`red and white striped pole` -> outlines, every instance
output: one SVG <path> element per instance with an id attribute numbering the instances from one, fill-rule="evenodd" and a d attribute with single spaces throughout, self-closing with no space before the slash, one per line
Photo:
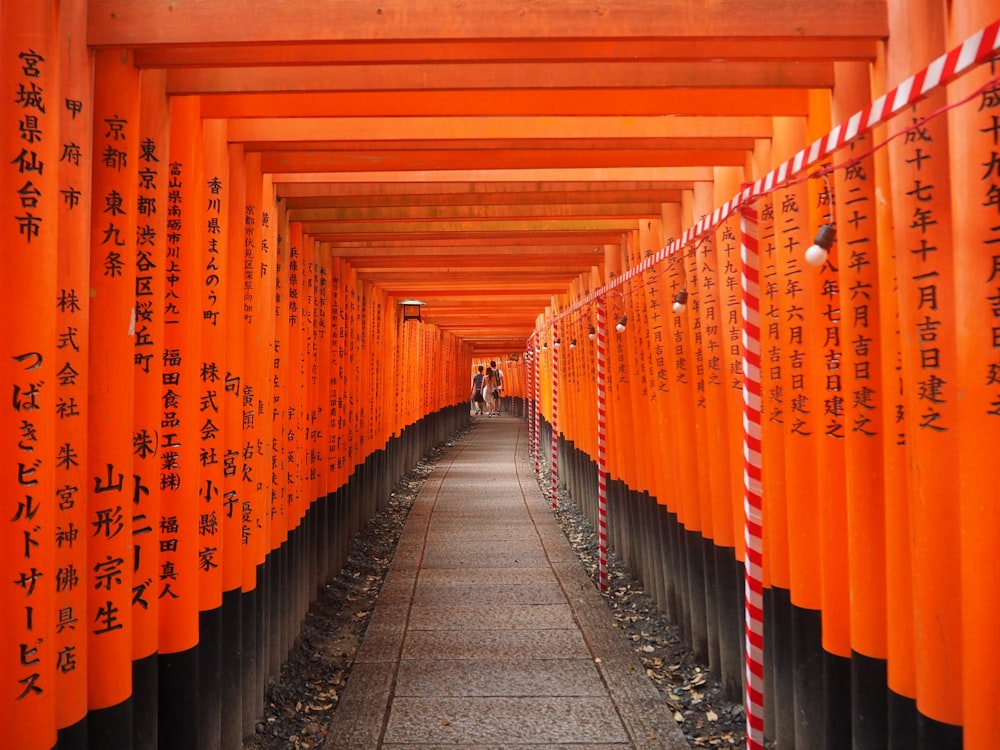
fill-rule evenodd
<path id="1" fill-rule="evenodd" d="M 558 320 L 589 304 L 595 299 L 641 275 L 712 231 L 748 201 L 774 190 L 805 170 L 827 160 L 837 151 L 860 135 L 885 122 L 934 90 L 950 82 L 976 66 L 989 60 L 1000 50 L 1000 18 L 967 39 L 961 44 L 933 61 L 929 65 L 835 127 L 827 134 L 793 156 L 687 229 L 672 242 L 621 273 L 603 287 L 582 298 L 556 316 Z"/>
<path id="2" fill-rule="evenodd" d="M 540 349 L 538 345 L 538 338 L 535 339 L 534 368 L 534 442 L 533 446 L 535 461 L 535 471 L 536 475 L 540 475 L 540 380 Z"/>
<path id="3" fill-rule="evenodd" d="M 534 370 L 534 353 L 530 338 L 523 354 L 525 366 L 525 385 L 524 402 L 525 418 L 528 423 L 529 433 L 529 459 L 533 460 L 535 456 L 534 449 L 534 435 L 533 402 L 532 398 L 530 397 L 533 392 Z"/>
<path id="4" fill-rule="evenodd" d="M 599 589 L 605 592 L 608 588 L 607 549 L 607 464 L 606 458 L 607 418 L 606 383 L 606 354 L 607 334 L 606 303 L 604 297 L 598 297 L 596 303 L 597 381 L 597 433 L 598 509 L 599 571 Z"/>
<path id="5" fill-rule="evenodd" d="M 741 207 L 742 302 L 743 379 L 744 487 L 745 581 L 746 686 L 746 737 L 748 750 L 764 750 L 763 581 L 761 446 L 760 317 L 758 243 L 758 216 L 755 204 L 751 201 Z"/>
<path id="6" fill-rule="evenodd" d="M 552 411 L 551 434 L 551 498 L 552 508 L 558 507 L 557 496 L 558 472 L 558 437 L 557 420 L 558 410 L 559 350 L 558 327 L 553 323 L 552 330 L 553 341 L 552 350 Z"/>

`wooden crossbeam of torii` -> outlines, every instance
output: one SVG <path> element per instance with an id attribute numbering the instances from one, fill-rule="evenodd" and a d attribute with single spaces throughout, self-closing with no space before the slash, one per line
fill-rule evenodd
<path id="1" fill-rule="evenodd" d="M 402 9 L 350 0 L 329 5 L 303 0 L 261 6 L 250 13 L 223 2 L 163 6 L 151 0 L 95 0 L 87 4 L 88 41 L 93 47 L 131 47 L 139 68 L 162 70 L 168 96 L 198 98 L 202 118 L 224 120 L 229 141 L 256 155 L 301 231 L 350 263 L 367 255 L 405 253 L 406 243 L 473 245 L 522 272 L 510 285 L 548 272 L 519 245 L 532 235 L 550 245 L 576 241 L 602 249 L 591 259 L 603 269 L 603 247 L 619 245 L 638 219 L 657 216 L 659 206 L 678 203 L 697 181 L 711 181 L 714 166 L 742 166 L 757 140 L 771 138 L 771 117 L 808 114 L 807 90 L 831 88 L 835 60 L 874 60 L 878 41 L 888 33 L 883 0 L 849 0 L 835 8 L 765 8 L 757 3 L 723 2 L 695 14 L 683 0 L 642 0 L 627 7 L 596 9 L 584 2 L 491 3 L 488 8 L 451 7 L 420 0 Z M 435 257 L 414 256 L 413 265 L 440 279 L 434 289 L 460 288 L 466 280 L 440 271 L 454 265 L 458 250 Z M 414 275 L 407 290 L 399 278 L 368 264 L 364 278 L 394 294 L 438 296 Z M 534 315 L 505 304 L 504 322 L 529 331 Z M 437 301 L 423 309 L 423 319 L 447 324 L 453 313 Z M 501 307 L 495 291 L 485 291 L 465 312 Z M 590 269 L 567 263 L 564 287 Z M 579 222 L 571 234 L 554 222 L 540 223 L 558 217 Z M 615 228 L 597 226 L 599 219 L 623 221 Z"/>

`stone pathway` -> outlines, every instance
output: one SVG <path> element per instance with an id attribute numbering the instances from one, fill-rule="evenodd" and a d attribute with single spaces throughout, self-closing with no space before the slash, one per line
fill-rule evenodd
<path id="1" fill-rule="evenodd" d="M 434 469 L 414 504 L 324 746 L 344 750 L 432 750 L 436 748 L 621 750 L 625 748 L 683 750 L 689 749 L 669 707 L 656 690 L 564 536 L 527 463 L 527 427 L 522 420 L 502 417 L 479 421 Z"/>

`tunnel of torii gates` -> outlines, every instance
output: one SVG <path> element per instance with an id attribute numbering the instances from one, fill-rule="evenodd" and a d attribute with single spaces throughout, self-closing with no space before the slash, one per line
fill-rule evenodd
<path id="1" fill-rule="evenodd" d="M 992 73 L 1000 3 L 853 0 L 825 3 L 635 1 L 628 10 L 582 2 L 498 0 L 475 10 L 433 2 L 272 3 L 0 1 L 2 497 L 0 511 L 0 746 L 14 748 L 237 748 L 262 711 L 266 681 L 278 673 L 314 596 L 343 564 L 351 537 L 385 504 L 390 488 L 430 448 L 469 423 L 470 372 L 494 358 L 505 371 L 507 408 L 527 422 L 539 479 L 566 488 L 599 529 L 603 564 L 608 548 L 623 559 L 748 716 L 747 747 L 816 748 L 994 749 L 1000 694 L 1000 485 L 993 467 L 1000 430 L 1000 99 Z"/>

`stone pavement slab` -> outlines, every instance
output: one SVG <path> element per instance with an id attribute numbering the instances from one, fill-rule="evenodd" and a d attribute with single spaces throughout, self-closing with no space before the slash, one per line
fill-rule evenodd
<path id="1" fill-rule="evenodd" d="M 528 426 L 519 419 L 503 417 L 479 421 L 434 468 L 413 506 L 324 746 L 341 750 L 432 750 L 439 748 L 542 750 L 690 750 L 668 706 L 648 678 L 630 643 L 616 627 L 601 594 L 586 575 L 552 514 L 549 499 L 540 492 L 527 457 Z"/>
<path id="2" fill-rule="evenodd" d="M 400 664 L 395 691 L 396 696 L 419 697 L 455 697 L 542 696 L 553 697 L 582 696 L 595 697 L 605 695 L 606 689 L 589 659 L 526 659 L 506 658 L 498 659 L 477 658 L 464 660 L 417 661 L 404 659 Z M 446 696 L 436 696 L 435 691 L 441 690 L 443 685 Z"/>
<path id="3" fill-rule="evenodd" d="M 584 743 L 588 742 L 625 743 L 628 739 L 614 707 L 605 697 L 533 697 L 443 698 L 414 698 L 402 697 L 395 699 L 387 728 L 384 747 L 392 747 L 393 743 L 435 742 L 443 744 L 465 744 L 502 743 L 508 747 L 526 743 Z"/>

